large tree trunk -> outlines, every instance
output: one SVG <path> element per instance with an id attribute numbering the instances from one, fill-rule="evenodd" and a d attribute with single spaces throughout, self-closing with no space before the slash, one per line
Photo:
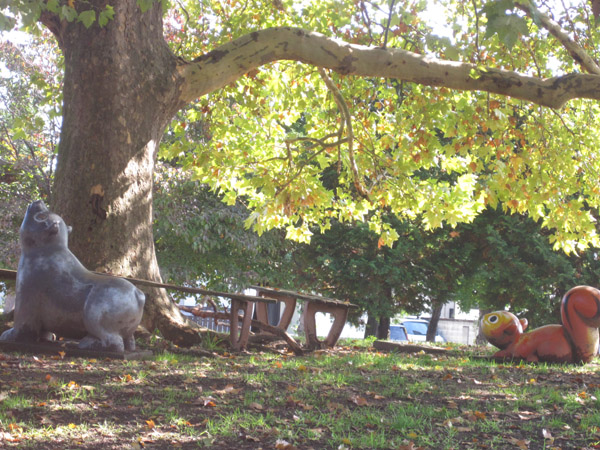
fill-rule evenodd
<path id="1" fill-rule="evenodd" d="M 160 274 L 155 255 L 152 228 L 153 217 L 152 206 L 153 172 L 158 146 L 167 124 L 182 104 L 179 100 L 176 60 L 165 43 L 162 33 L 162 12 L 159 2 L 145 14 L 141 14 L 135 0 L 114 2 L 115 18 L 99 31 L 96 24 L 87 30 L 81 23 L 60 21 L 50 15 L 41 18 L 56 36 L 65 58 L 63 118 L 52 206 L 73 229 L 69 244 L 72 251 L 89 269 L 121 275 L 160 281 Z M 166 338 L 184 346 L 199 341 L 197 333 L 190 332 L 185 321 L 164 290 L 143 288 L 147 295 L 143 324 L 151 330 L 158 328 Z"/>
<path id="2" fill-rule="evenodd" d="M 444 301 L 437 301 L 433 302 L 432 309 L 432 315 L 428 327 L 426 337 L 426 342 L 435 342 L 435 338 L 441 313 L 443 307 Z"/>
<path id="3" fill-rule="evenodd" d="M 377 336 L 378 326 L 378 321 L 375 315 L 369 313 L 368 318 L 365 327 L 364 337 L 365 339 L 371 336 Z"/>
<path id="4" fill-rule="evenodd" d="M 386 340 L 389 339 L 390 335 L 390 325 L 391 321 L 390 317 L 383 317 L 383 316 L 379 318 L 379 324 L 377 330 L 377 338 Z"/>

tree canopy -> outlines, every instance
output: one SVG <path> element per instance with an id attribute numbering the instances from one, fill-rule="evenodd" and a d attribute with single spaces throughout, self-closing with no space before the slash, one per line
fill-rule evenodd
<path id="1" fill-rule="evenodd" d="M 445 13 L 446 29 L 433 29 L 426 21 L 427 1 L 393 3 L 371 1 L 275 2 L 224 2 L 163 3 L 168 40 L 177 54 L 191 61 L 178 67 L 183 80 L 179 99 L 192 104 L 172 128 L 179 139 L 162 149 L 163 155 L 174 156 L 200 180 L 224 191 L 230 202 L 242 194 L 256 213 L 248 221 L 260 231 L 278 226 L 288 227 L 288 237 L 307 241 L 312 224 L 327 228 L 331 220 L 367 220 L 387 244 L 398 237 L 381 215 L 382 209 L 411 218 L 423 214 L 427 227 L 470 221 L 488 205 L 502 204 L 507 211 L 525 212 L 552 230 L 555 245 L 569 251 L 599 244 L 595 222 L 598 204 L 597 161 L 593 154 L 597 131 L 599 69 L 595 62 L 598 37 L 587 2 L 542 11 L 531 4 L 506 0 L 469 3 L 445 1 L 431 2 L 429 6 Z M 114 15 L 114 7 L 62 1 L 12 2 L 26 27 L 45 14 L 57 14 L 62 21 L 76 21 L 89 28 L 106 26 Z M 338 188 L 329 190 L 319 179 L 321 171 L 336 166 L 341 174 Z M 209 135 L 200 140 L 186 132 L 187 123 L 201 119 L 210 126 Z M 426 175 L 432 167 L 450 175 L 444 180 Z M 152 6 L 152 1 L 138 1 L 141 15 Z"/>
<path id="2" fill-rule="evenodd" d="M 211 125 L 211 138 L 201 145 L 183 140 L 163 152 L 181 155 L 199 179 L 227 192 L 230 198 L 244 194 L 256 212 L 249 221 L 260 231 L 275 226 L 287 226 L 289 237 L 308 240 L 311 224 L 326 229 L 331 220 L 367 220 L 387 244 L 398 237 L 381 215 L 388 211 L 411 218 L 422 215 L 427 227 L 470 221 L 487 206 L 501 205 L 508 211 L 525 212 L 551 230 L 556 247 L 571 251 L 598 244 L 596 221 L 598 201 L 597 162 L 595 155 L 597 102 L 583 99 L 566 100 L 563 95 L 590 97 L 598 78 L 592 63 L 581 65 L 569 50 L 574 44 L 583 56 L 587 48 L 594 59 L 596 32 L 584 4 L 563 12 L 551 11 L 565 28 L 577 27 L 577 41 L 550 37 L 546 17 L 536 9 L 504 11 L 515 6 L 512 2 L 485 2 L 473 11 L 472 4 L 441 2 L 435 7 L 445 8 L 451 37 L 439 36 L 423 20 L 424 2 L 407 2 L 388 12 L 384 3 L 335 1 L 299 8 L 283 3 L 269 23 L 265 14 L 255 26 L 303 25 L 327 35 L 342 36 L 352 44 L 332 42 L 324 36 L 277 28 L 239 38 L 218 48 L 218 62 L 211 53 L 186 69 L 203 71 L 212 66 L 221 66 L 221 59 L 239 60 L 238 54 L 255 55 L 249 48 L 261 48 L 260 61 L 276 56 L 295 32 L 301 47 L 283 56 L 333 69 L 334 74 L 296 62 L 282 62 L 254 68 L 232 86 L 220 76 L 215 77 L 224 88 L 200 100 L 199 109 L 190 111 L 190 119 L 201 114 Z M 232 2 L 224 23 L 232 33 L 252 13 L 236 14 L 243 5 Z M 341 175 L 335 190 L 322 183 L 321 172 L 335 166 Z M 568 85 L 573 78 L 589 94 L 576 94 Z M 591 71 L 591 76 L 576 71 Z"/>

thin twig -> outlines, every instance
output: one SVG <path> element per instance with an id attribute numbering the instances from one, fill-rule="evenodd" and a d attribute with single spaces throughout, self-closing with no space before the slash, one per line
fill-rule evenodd
<path id="1" fill-rule="evenodd" d="M 395 5 L 395 0 L 391 0 L 390 8 L 388 17 L 387 24 L 384 31 L 384 41 L 382 47 L 384 49 L 388 48 L 387 47 L 388 38 L 388 34 L 390 26 L 393 13 L 394 3 Z"/>
<path id="2" fill-rule="evenodd" d="M 332 93 L 342 115 L 342 122 L 345 122 L 347 129 L 348 156 L 354 185 L 359 195 L 368 200 L 369 198 L 368 194 L 364 187 L 360 181 L 360 176 L 358 167 L 355 158 L 353 146 L 354 139 L 351 116 L 345 100 L 343 96 L 335 84 L 322 68 L 319 68 L 319 73 L 328 88 Z"/>
<path id="3" fill-rule="evenodd" d="M 515 6 L 525 12 L 532 20 L 537 18 L 536 23 L 540 23 L 546 30 L 552 34 L 567 51 L 572 58 L 586 71 L 592 74 L 600 75 L 600 67 L 586 51 L 561 28 L 559 24 L 542 12 L 531 2 L 521 3 L 515 1 Z"/>
<path id="4" fill-rule="evenodd" d="M 319 139 L 310 137 L 302 136 L 303 137 L 292 138 L 285 141 L 288 143 L 299 141 L 311 142 L 313 144 L 306 149 L 311 149 L 318 146 L 328 148 L 337 147 L 343 143 L 348 142 L 348 138 L 343 138 L 339 140 L 332 142 L 326 142 L 325 140 L 326 138 Z"/>
<path id="5" fill-rule="evenodd" d="M 477 4 L 476 0 L 472 0 L 472 3 L 475 16 L 475 31 L 476 29 L 475 38 L 475 42 L 476 54 L 478 62 L 481 62 L 481 55 L 479 47 L 479 14 L 477 10 Z"/>

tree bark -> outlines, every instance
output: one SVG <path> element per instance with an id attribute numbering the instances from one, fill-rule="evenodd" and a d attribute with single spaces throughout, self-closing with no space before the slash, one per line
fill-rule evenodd
<path id="1" fill-rule="evenodd" d="M 428 327 L 426 337 L 426 342 L 435 342 L 435 338 L 442 309 L 444 303 L 440 301 L 434 303 L 432 311 L 432 315 Z"/>
<path id="2" fill-rule="evenodd" d="M 389 317 L 380 317 L 379 320 L 379 324 L 377 329 L 377 333 L 376 337 L 379 339 L 383 339 L 385 340 L 389 339 L 390 333 L 390 325 L 391 321 Z"/>
<path id="3" fill-rule="evenodd" d="M 57 22 L 55 16 L 47 15 L 41 18 L 55 35 L 65 58 L 63 101 L 63 119 L 53 195 L 50 205 L 73 229 L 68 246 L 89 270 L 161 281 L 154 249 L 152 226 L 153 221 L 152 200 L 153 175 L 158 146 L 167 124 L 182 104 L 178 99 L 181 82 L 176 71 L 177 61 L 165 42 L 162 33 L 162 12 L 159 3 L 142 15 L 135 0 L 114 2 L 115 17 L 104 28 L 92 27 L 87 29 L 79 22 Z M 198 334 L 190 331 L 186 321 L 163 289 L 143 288 L 147 296 L 143 324 L 151 331 L 158 328 L 166 338 L 178 344 L 189 345 L 200 340 Z"/>
<path id="4" fill-rule="evenodd" d="M 365 326 L 364 338 L 367 338 L 371 336 L 377 336 L 378 326 L 378 322 L 376 317 L 370 314 L 369 313 L 367 320 L 367 322 Z"/>

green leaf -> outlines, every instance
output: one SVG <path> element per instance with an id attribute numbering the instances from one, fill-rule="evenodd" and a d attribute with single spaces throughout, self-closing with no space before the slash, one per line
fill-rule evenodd
<path id="1" fill-rule="evenodd" d="M 86 10 L 88 11 L 84 11 L 79 14 L 78 21 L 82 22 L 85 27 L 88 28 L 94 23 L 96 19 L 96 15 L 95 11 L 91 10 Z"/>
<path id="2" fill-rule="evenodd" d="M 27 134 L 22 128 L 18 128 L 13 130 L 13 135 L 12 137 L 14 140 L 25 139 L 27 138 Z"/>
<path id="3" fill-rule="evenodd" d="M 152 6 L 154 2 L 154 0 L 137 0 L 137 3 L 143 13 L 144 13 L 149 10 Z"/>
<path id="4" fill-rule="evenodd" d="M 105 9 L 99 13 L 98 23 L 100 27 L 104 27 L 108 22 L 114 18 L 114 13 L 115 15 L 114 9 L 111 5 L 107 5 Z"/>
<path id="5" fill-rule="evenodd" d="M 73 22 L 77 17 L 78 16 L 77 11 L 73 8 L 67 5 L 63 5 L 61 9 L 60 16 L 69 22 Z"/>
<path id="6" fill-rule="evenodd" d="M 488 19 L 485 37 L 489 38 L 496 34 L 499 38 L 510 50 L 518 40 L 520 36 L 528 34 L 529 32 L 525 18 L 513 13 L 506 13 L 514 7 L 514 2 L 511 0 L 501 0 L 487 3 L 483 9 Z"/>
<path id="7" fill-rule="evenodd" d="M 15 19 L 6 15 L 1 12 L 0 13 L 0 31 L 6 31 L 10 30 L 14 27 L 16 23 Z"/>
<path id="8" fill-rule="evenodd" d="M 47 4 L 46 2 L 46 7 L 48 11 L 56 13 L 58 13 L 60 9 L 60 5 L 58 0 L 48 0 Z"/>

